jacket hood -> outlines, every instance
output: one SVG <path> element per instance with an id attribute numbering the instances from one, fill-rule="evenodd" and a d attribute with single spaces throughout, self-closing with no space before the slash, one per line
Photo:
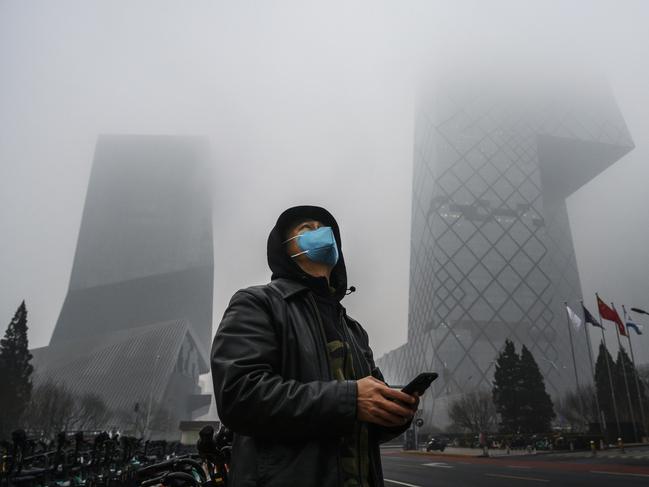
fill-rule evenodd
<path id="1" fill-rule="evenodd" d="M 304 272 L 294 260 L 287 254 L 284 236 L 290 224 L 301 218 L 307 218 L 317 220 L 332 228 L 339 251 L 339 260 L 332 270 L 329 285 L 335 289 L 334 296 L 337 300 L 341 300 L 344 296 L 347 289 L 347 278 L 339 227 L 334 217 L 323 207 L 305 205 L 292 207 L 284 211 L 279 217 L 268 238 L 267 247 L 267 256 L 268 264 L 272 272 L 272 280 L 279 278 L 287 278 L 299 281 L 307 285 L 315 278 Z"/>

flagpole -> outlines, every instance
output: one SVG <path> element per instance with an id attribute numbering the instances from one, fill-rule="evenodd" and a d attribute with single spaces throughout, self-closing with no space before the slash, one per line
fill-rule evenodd
<path id="1" fill-rule="evenodd" d="M 622 362 L 622 369 L 625 387 L 627 396 L 627 400 L 628 408 L 633 426 L 634 438 L 637 442 L 639 439 L 637 432 L 637 426 L 635 420 L 635 416 L 631 402 L 630 388 L 629 389 L 625 362 L 622 357 L 622 351 L 624 350 L 621 344 L 620 333 L 619 328 L 616 323 L 615 329 L 619 346 L 619 351 L 620 359 Z M 611 302 L 611 306 L 616 313 L 617 313 L 614 306 L 614 303 Z"/>
<path id="2" fill-rule="evenodd" d="M 581 393 L 576 363 L 573 340 L 571 329 L 572 326 L 569 314 L 568 313 L 568 303 L 564 301 L 566 312 L 570 344 L 573 362 L 574 371 L 575 375 L 576 386 L 577 390 L 576 391 L 579 398 L 581 410 L 582 418 L 585 418 L 585 413 L 582 395 Z"/>
<path id="3" fill-rule="evenodd" d="M 592 346 L 587 325 L 584 317 L 584 329 L 586 337 L 588 348 L 588 352 L 591 369 L 592 379 L 595 386 L 595 397 L 598 419 L 598 423 L 600 426 L 600 433 L 604 434 L 606 430 L 606 425 L 605 421 L 602 421 L 602 414 L 596 387 L 594 362 L 592 354 Z M 583 300 L 579 302 L 582 304 L 582 314 L 584 311 Z"/>
<path id="4" fill-rule="evenodd" d="M 602 322 L 601 313 L 599 309 L 599 303 L 596 309 L 598 309 L 599 321 L 602 326 L 601 330 L 602 336 L 602 340 L 606 351 L 605 355 L 605 359 L 607 367 L 610 388 L 615 418 L 617 427 L 618 437 L 622 437 L 620 426 L 619 418 L 615 393 L 613 385 L 610 363 L 608 359 L 608 350 L 605 338 L 604 328 Z M 595 296 L 599 299 L 597 292 Z"/>
<path id="5" fill-rule="evenodd" d="M 646 429 L 647 425 L 646 418 L 644 408 L 640 391 L 639 381 L 637 369 L 635 362 L 631 339 L 630 338 L 631 334 L 629 331 L 628 327 L 626 327 L 627 331 L 627 337 L 630 349 L 632 363 L 634 368 L 634 374 L 636 385 L 636 389 L 641 416 L 642 422 L 642 428 L 646 436 L 648 433 Z M 622 305 L 624 317 L 625 327 L 626 325 L 627 317 L 627 313 L 624 305 Z"/>

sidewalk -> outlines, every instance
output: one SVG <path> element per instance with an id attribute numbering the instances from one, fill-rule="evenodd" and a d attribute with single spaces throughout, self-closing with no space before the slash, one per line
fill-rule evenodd
<path id="1" fill-rule="evenodd" d="M 484 455 L 483 450 L 479 448 L 469 448 L 453 447 L 447 446 L 443 452 L 437 451 L 433 451 L 429 452 L 442 455 L 465 456 L 470 456 L 479 457 Z M 529 455 L 530 453 L 524 449 L 511 449 L 509 454 L 506 449 L 488 449 L 488 456 L 492 457 L 507 456 L 516 456 Z M 425 452 L 425 448 L 420 450 Z"/>
<path id="2" fill-rule="evenodd" d="M 469 456 L 478 457 L 483 456 L 483 450 L 478 448 L 468 448 L 452 447 L 448 446 L 443 452 L 436 450 L 429 452 L 438 455 L 461 456 Z M 490 457 L 507 456 L 508 454 L 505 449 L 489 449 L 488 453 Z M 516 456 L 529 455 L 529 452 L 523 449 L 517 449 L 515 450 L 510 450 L 509 456 Z M 402 445 L 400 444 L 381 445 L 382 450 L 402 450 Z M 426 452 L 425 447 L 420 447 L 420 450 L 416 451 L 409 450 L 409 452 L 415 453 L 419 452 L 424 453 Z"/>
<path id="3" fill-rule="evenodd" d="M 484 454 L 482 448 L 470 448 L 452 447 L 448 447 L 440 454 L 446 454 L 466 456 L 483 456 Z M 505 456 L 518 456 L 531 454 L 524 449 L 511 449 L 508 455 L 507 449 L 488 449 L 488 456 L 492 457 Z M 434 453 L 440 453 L 439 451 Z"/>
<path id="4" fill-rule="evenodd" d="M 598 450 L 596 453 L 596 458 L 609 459 L 621 459 L 644 460 L 649 461 L 649 447 L 646 445 L 637 445 L 635 446 L 626 446 L 623 452 L 618 448 L 611 448 L 604 450 Z M 593 458 L 591 451 L 571 451 L 558 452 L 544 452 L 544 456 L 552 458 L 580 459 Z"/>
<path id="5" fill-rule="evenodd" d="M 592 458 L 592 452 L 583 450 L 577 451 L 532 451 L 531 453 L 525 449 L 512 449 L 508 454 L 506 449 L 488 449 L 488 457 L 511 457 L 536 456 L 548 458 L 583 459 Z M 596 457 L 604 459 L 622 459 L 645 460 L 649 461 L 649 445 L 627 445 L 624 452 L 617 448 L 612 448 L 604 450 L 598 450 Z M 446 447 L 443 452 L 436 450 L 429 452 L 436 455 L 440 455 L 474 457 L 480 457 L 484 455 L 482 449 L 472 448 Z M 383 450 L 388 450 L 402 451 L 402 445 L 382 445 Z M 419 451 L 407 451 L 410 453 L 426 453 L 425 448 L 421 447 Z"/>

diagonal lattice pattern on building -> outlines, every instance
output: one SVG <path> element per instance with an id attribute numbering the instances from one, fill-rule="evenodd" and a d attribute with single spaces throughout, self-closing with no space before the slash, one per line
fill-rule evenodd
<path id="1" fill-rule="evenodd" d="M 522 89 L 505 83 L 446 80 L 420 101 L 417 112 L 414 156 L 408 342 L 377 361 L 389 382 L 402 384 L 423 370 L 438 371 L 441 375 L 424 399 L 424 419 L 428 425 L 443 426 L 447 421 L 445 411 L 448 400 L 473 390 L 491 390 L 494 361 L 506 338 L 527 346 L 537 359 L 550 393 L 556 395 L 575 385 L 564 302 L 576 303 L 582 297 L 565 198 L 634 147 L 625 125 L 608 89 L 598 84 L 532 84 Z M 584 332 L 573 334 L 579 376 L 585 379 L 590 375 Z"/>

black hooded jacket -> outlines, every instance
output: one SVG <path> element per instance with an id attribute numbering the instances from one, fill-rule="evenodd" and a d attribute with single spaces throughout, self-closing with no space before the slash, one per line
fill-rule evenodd
<path id="1" fill-rule="evenodd" d="M 272 273 L 271 279 L 285 278 L 300 282 L 307 286 L 312 292 L 323 324 L 327 342 L 340 338 L 344 342 L 346 336 L 343 330 L 339 329 L 340 323 L 339 317 L 344 308 L 339 304 L 347 292 L 347 277 L 339 230 L 337 223 L 331 214 L 323 208 L 312 206 L 298 206 L 285 211 L 279 218 L 277 223 L 269 235 L 267 246 L 267 260 Z M 323 277 L 314 277 L 303 271 L 295 261 L 286 254 L 286 232 L 298 222 L 306 219 L 311 219 L 319 221 L 333 230 L 339 251 L 339 258 L 331 273 L 330 281 Z"/>
<path id="2" fill-rule="evenodd" d="M 344 436 L 353 433 L 356 421 L 357 388 L 355 380 L 335 380 L 332 376 L 326 344 L 327 337 L 342 331 L 351 345 L 357 378 L 371 375 L 383 381 L 382 373 L 375 365 L 365 329 L 347 315 L 340 302 L 347 289 L 347 277 L 338 225 L 331 214 L 321 207 L 302 206 L 289 209 L 280 216 L 268 239 L 268 262 L 273 274 L 270 284 L 238 290 L 232 298 L 215 335 L 211 352 L 211 364 L 215 398 L 220 420 L 234 432 L 230 486 L 342 486 L 340 447 Z M 285 235 L 288 226 L 303 217 L 318 220 L 333 229 L 339 250 L 339 259 L 331 274 L 331 292 L 325 278 L 315 278 L 307 274 L 286 254 Z M 375 487 L 384 486 L 378 444 L 397 436 L 409 427 L 409 423 L 394 429 L 371 424 L 369 428 L 369 455 L 371 478 Z M 341 316 L 344 330 L 336 330 L 334 316 Z"/>

